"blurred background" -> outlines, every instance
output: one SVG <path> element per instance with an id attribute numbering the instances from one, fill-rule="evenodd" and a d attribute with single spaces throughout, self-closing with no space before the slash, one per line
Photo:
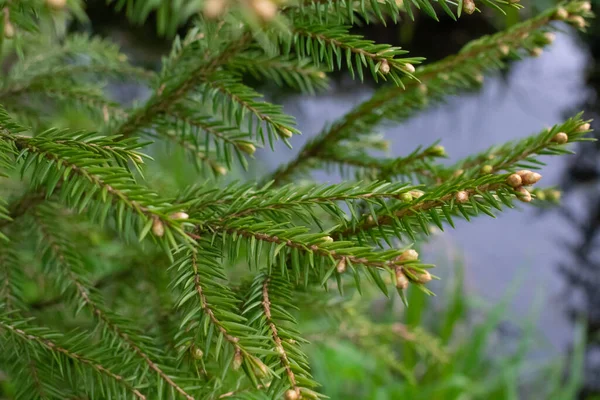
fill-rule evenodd
<path id="1" fill-rule="evenodd" d="M 548 165 L 542 170 L 544 186 L 558 185 L 563 191 L 562 206 L 546 209 L 531 207 L 506 211 L 497 221 L 485 216 L 442 233 L 437 233 L 421 249 L 424 258 L 438 265 L 436 272 L 441 278 L 434 298 L 424 299 L 412 294 L 414 307 L 403 316 L 406 326 L 423 324 L 441 338 L 441 345 L 451 342 L 449 337 L 464 336 L 453 341 L 452 359 L 444 361 L 451 371 L 431 373 L 431 380 L 450 387 L 450 391 L 413 393 L 409 398 L 548 398 L 537 389 L 550 384 L 567 385 L 569 390 L 552 392 L 552 398 L 600 398 L 600 245 L 599 146 L 594 143 L 584 143 L 573 156 L 546 159 Z M 482 89 L 450 98 L 445 104 L 432 107 L 402 125 L 381 128 L 391 143 L 390 156 L 408 155 L 419 145 L 430 145 L 440 138 L 452 162 L 493 145 L 535 133 L 583 110 L 586 118 L 597 118 L 600 111 L 600 25 L 594 24 L 582 35 L 561 24 L 555 43 L 539 57 L 515 62 L 503 73 L 486 77 Z M 401 46 L 431 62 L 453 53 L 470 40 L 498 31 L 553 4 L 546 0 L 524 3 L 526 9 L 503 16 L 484 7 L 484 13 L 461 17 L 458 24 L 439 12 L 440 22 L 418 13 L 415 21 L 405 20 L 397 26 L 365 26 L 356 31 L 375 41 Z M 332 342 L 315 332 L 310 349 L 317 381 L 324 383 L 324 392 L 333 398 L 393 399 L 411 392 L 394 387 L 406 378 L 401 371 L 378 374 L 381 357 L 356 340 Z M 314 96 L 286 91 L 267 83 L 251 82 L 272 100 L 284 104 L 284 111 L 295 116 L 303 136 L 293 138 L 294 149 L 278 148 L 276 152 L 257 152 L 257 159 L 248 173 L 248 178 L 259 178 L 291 159 L 306 140 L 374 92 L 375 83 L 353 81 L 346 73 L 335 73 L 329 89 Z M 173 39 L 156 35 L 156 19 L 152 16 L 143 24 L 134 25 L 120 12 L 100 1 L 88 1 L 89 23 L 73 25 L 71 29 L 108 37 L 120 44 L 135 64 L 157 70 Z M 115 98 L 127 104 L 144 99 L 148 91 L 132 83 L 113 86 Z M 420 359 L 404 354 L 404 363 L 426 382 L 429 372 L 418 371 Z M 334 171 L 315 173 L 314 178 L 322 182 L 338 182 L 342 178 Z M 376 308 L 385 320 L 385 309 L 398 307 L 387 303 Z M 545 367 L 560 359 L 554 370 L 540 373 L 540 365 Z M 587 323 L 585 331 L 577 331 L 583 318 Z M 538 371 L 527 384 L 528 371 Z M 461 333 L 458 322 L 469 327 Z M 185 33 L 185 19 L 178 30 Z M 546 382 L 552 376 L 557 382 Z"/>

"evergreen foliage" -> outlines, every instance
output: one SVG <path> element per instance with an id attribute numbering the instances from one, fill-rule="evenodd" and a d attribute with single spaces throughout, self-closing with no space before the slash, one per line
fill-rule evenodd
<path id="1" fill-rule="evenodd" d="M 450 165 L 439 162 L 447 154 L 437 142 L 399 158 L 383 158 L 376 153 L 388 144 L 377 132 L 381 125 L 401 122 L 452 94 L 480 87 L 485 74 L 526 56 L 535 56 L 552 41 L 559 20 L 583 29 L 592 16 L 588 2 L 566 2 L 493 35 L 470 42 L 455 55 L 429 64 L 403 49 L 370 41 L 352 32 L 352 26 L 368 23 L 395 23 L 422 11 L 436 20 L 440 10 L 455 19 L 478 10 L 473 0 L 293 1 L 278 4 L 269 0 L 233 1 L 222 0 L 182 1 L 115 0 L 110 2 L 138 24 L 155 12 L 159 34 L 172 35 L 186 21 L 190 27 L 182 38 L 177 36 L 159 71 L 148 71 L 131 64 L 115 45 L 104 39 L 65 32 L 70 20 L 86 18 L 81 2 L 74 0 L 1 0 L 3 73 L 0 86 L 0 371 L 8 376 L 8 396 L 18 399 L 82 398 L 193 399 L 315 399 L 323 396 L 312 374 L 298 308 L 321 312 L 318 299 L 327 289 L 364 291 L 374 286 L 389 297 L 393 287 L 406 304 L 409 286 L 429 294 L 432 266 L 414 250 L 435 226 L 443 230 L 456 220 L 495 215 L 518 201 L 543 205 L 558 201 L 560 193 L 553 188 L 531 189 L 539 180 L 540 156 L 568 154 L 571 142 L 583 141 L 591 125 L 579 115 L 522 140 L 499 145 Z M 275 149 L 278 141 L 292 147 L 298 134 L 294 119 L 248 84 L 247 76 L 314 95 L 328 86 L 327 73 L 346 69 L 356 79 L 372 78 L 380 84 L 372 96 L 326 127 L 299 150 L 298 156 L 258 182 L 231 181 L 222 176 L 248 169 L 255 156 Z M 423 353 L 443 363 L 447 361 L 446 341 L 418 328 L 394 327 Z M 110 83 L 135 80 L 152 90 L 148 98 L 127 108 L 110 97 Z M 387 362 L 412 385 L 417 379 L 388 351 L 357 333 L 357 340 Z M 337 184 L 301 183 L 313 170 L 337 168 L 348 181 Z M 503 12 L 507 7 L 522 8 L 515 1 L 483 0 L 478 4 Z M 181 171 L 158 161 L 165 158 L 185 167 L 185 188 L 173 178 Z M 351 322 L 370 328 L 364 309 L 359 315 L 342 307 Z M 391 333 L 378 326 L 371 334 L 384 339 Z"/>

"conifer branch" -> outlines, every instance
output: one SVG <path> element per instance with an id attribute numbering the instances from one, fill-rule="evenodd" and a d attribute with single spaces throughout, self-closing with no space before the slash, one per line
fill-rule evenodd
<path id="1" fill-rule="evenodd" d="M 290 362 L 287 354 L 284 348 L 276 326 L 271 313 L 271 303 L 269 297 L 269 284 L 270 280 L 267 276 L 262 286 L 262 308 L 274 342 L 276 346 L 276 349 L 280 356 L 281 363 L 284 368 L 292 389 L 297 392 L 299 391 L 294 373 L 291 368 Z"/>
<path id="2" fill-rule="evenodd" d="M 179 289 L 180 295 L 175 307 L 185 313 L 181 323 L 182 331 L 177 335 L 177 339 L 187 348 L 195 342 L 198 335 L 205 341 L 204 356 L 208 356 L 214 346 L 215 359 L 219 360 L 229 354 L 232 364 L 232 368 L 236 370 L 243 366 L 247 375 L 253 380 L 256 368 L 262 375 L 267 373 L 266 366 L 256 357 L 251 354 L 250 348 L 264 348 L 264 338 L 250 326 L 246 325 L 246 318 L 239 315 L 237 306 L 239 302 L 230 287 L 218 282 L 226 279 L 222 267 L 217 260 L 221 257 L 218 251 L 208 243 L 198 238 L 198 246 L 192 249 L 181 248 L 181 257 L 170 268 L 178 272 L 170 286 Z M 223 349 L 223 339 L 230 348 L 230 353 Z M 219 338 L 214 337 L 215 332 Z"/>
<path id="3" fill-rule="evenodd" d="M 155 117 L 169 110 L 176 102 L 184 97 L 194 88 L 200 83 L 206 80 L 208 76 L 221 66 L 225 64 L 242 50 L 247 47 L 250 41 L 250 36 L 244 33 L 242 37 L 233 42 L 221 52 L 207 59 L 193 70 L 189 72 L 185 78 L 178 79 L 173 85 L 165 86 L 161 89 L 148 101 L 144 107 L 131 114 L 127 120 L 125 121 L 116 129 L 115 134 L 125 137 L 131 136 L 139 129 L 149 124 Z"/>
<path id="4" fill-rule="evenodd" d="M 388 45 L 379 44 L 366 40 L 361 36 L 349 34 L 349 28 L 337 25 L 314 25 L 296 26 L 293 31 L 295 38 L 292 43 L 296 52 L 302 57 L 312 57 L 314 63 L 317 67 L 323 62 L 330 70 L 341 69 L 343 60 L 353 77 L 355 73 L 362 82 L 364 76 L 363 67 L 367 68 L 375 79 L 391 79 L 399 86 L 404 87 L 400 77 L 405 76 L 414 79 L 412 72 L 412 64 L 420 62 L 423 58 L 394 58 L 408 52 Z M 319 48 L 328 49 L 321 52 Z"/>
<path id="5" fill-rule="evenodd" d="M 272 397 L 278 397 L 277 389 L 282 391 L 288 388 L 284 396 L 291 396 L 293 392 L 300 396 L 303 390 L 307 395 L 308 389 L 319 385 L 311 378 L 307 356 L 303 353 L 300 345 L 305 342 L 294 327 L 297 323 L 294 317 L 290 314 L 290 310 L 298 308 L 293 303 L 292 285 L 287 279 L 278 275 L 274 270 L 270 274 L 265 271 L 258 274 L 254 279 L 249 289 L 242 314 L 248 315 L 249 319 L 259 330 L 268 332 L 271 341 L 275 348 L 275 355 L 265 358 L 268 365 L 275 363 L 274 369 L 283 371 L 285 375 L 277 380 L 284 380 L 288 382 L 283 386 L 277 382 L 272 382 L 270 386 L 272 390 Z"/>
<path id="6" fill-rule="evenodd" d="M 57 266 L 64 270 L 63 274 L 71 283 L 62 282 L 66 286 L 72 286 L 75 290 L 77 297 L 81 299 L 82 303 L 89 308 L 93 316 L 101 323 L 138 356 L 152 370 L 168 385 L 189 400 L 195 399 L 176 383 L 159 367 L 158 363 L 152 360 L 147 353 L 141 349 L 139 344 L 131 338 L 141 338 L 141 334 L 130 329 L 126 331 L 113 320 L 99 303 L 92 298 L 88 283 L 82 281 L 79 275 L 83 271 L 74 248 L 70 246 L 65 238 L 61 238 L 57 229 L 49 227 L 49 223 L 55 212 L 47 207 L 42 208 L 38 207 L 35 211 L 35 215 L 40 232 L 44 239 L 44 243 L 48 246 L 50 257 L 56 260 Z M 121 344 L 113 342 L 117 349 L 121 349 Z"/>
<path id="7" fill-rule="evenodd" d="M 548 24 L 556 18 L 558 10 L 564 10 L 560 5 L 534 18 L 513 26 L 505 31 L 489 36 L 483 37 L 467 44 L 458 54 L 421 68 L 414 73 L 416 80 L 407 82 L 405 87 L 383 87 L 370 99 L 356 107 L 304 146 L 295 159 L 275 172 L 271 178 L 278 184 L 287 180 L 298 170 L 303 168 L 308 161 L 325 152 L 344 140 L 358 140 L 362 135 L 370 133 L 375 125 L 385 119 L 402 120 L 411 116 L 427 104 L 426 98 L 438 100 L 460 89 L 478 86 L 482 72 L 503 66 L 502 60 L 506 57 L 520 55 L 519 50 L 545 46 L 550 42 L 544 34 Z M 591 17 L 590 13 L 581 8 L 581 3 L 569 3 L 568 10 L 574 15 L 582 17 Z"/>
<path id="8" fill-rule="evenodd" d="M 317 91 L 327 88 L 327 77 L 325 71 L 313 65 L 309 58 L 298 60 L 290 56 L 267 57 L 260 53 L 249 53 L 243 54 L 233 59 L 227 67 L 240 73 L 246 73 L 251 75 L 257 79 L 262 79 L 273 81 L 280 86 L 287 86 L 294 89 L 313 94 Z"/>
<path id="9" fill-rule="evenodd" d="M 36 331 L 29 329 L 29 330 L 21 328 L 22 323 L 8 319 L 7 316 L 0 316 L 0 328 L 13 337 L 22 342 L 30 345 L 34 344 L 46 351 L 56 356 L 61 355 L 75 363 L 90 368 L 96 373 L 105 377 L 119 385 L 139 399 L 144 400 L 147 398 L 140 391 L 129 384 L 126 378 L 111 371 L 111 369 L 94 360 L 62 346 L 50 338 L 60 337 L 62 335 L 45 330 L 40 330 L 39 327 Z M 68 365 L 62 361 L 61 365 Z"/>

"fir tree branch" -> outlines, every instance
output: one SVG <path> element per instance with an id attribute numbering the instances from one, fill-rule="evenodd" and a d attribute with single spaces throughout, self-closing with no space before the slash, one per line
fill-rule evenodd
<path id="1" fill-rule="evenodd" d="M 421 68 L 414 74 L 416 80 L 407 82 L 405 88 L 395 87 L 382 88 L 370 99 L 356 107 L 304 146 L 294 160 L 279 169 L 272 175 L 272 179 L 278 184 L 289 179 L 298 170 L 303 168 L 308 161 L 336 146 L 342 140 L 359 140 L 361 136 L 372 131 L 373 127 L 385 119 L 402 120 L 411 116 L 426 105 L 427 96 L 437 100 L 460 89 L 479 85 L 478 77 L 481 72 L 502 66 L 502 60 L 509 56 L 518 55 L 517 51 L 521 49 L 532 50 L 535 46 L 542 47 L 550 42 L 544 35 L 547 25 L 556 18 L 556 12 L 563 6 L 558 6 L 540 15 L 494 35 L 483 37 L 467 44 L 458 54 Z M 568 9 L 573 15 L 588 17 L 592 15 L 579 7 L 581 3 L 570 3 Z"/>
<path id="2" fill-rule="evenodd" d="M 233 42 L 220 53 L 211 57 L 191 71 L 172 85 L 165 86 L 161 89 L 147 102 L 145 106 L 133 113 L 116 129 L 115 134 L 125 137 L 133 135 L 138 129 L 142 128 L 151 122 L 155 117 L 169 110 L 176 102 L 184 97 L 194 88 L 200 83 L 206 80 L 208 76 L 221 66 L 225 64 L 242 50 L 247 47 L 250 41 L 250 36 L 244 33 L 242 37 Z"/>
<path id="3" fill-rule="evenodd" d="M 379 44 L 366 40 L 361 36 L 349 34 L 349 28 L 337 25 L 296 25 L 293 29 L 294 39 L 290 42 L 300 57 L 312 57 L 314 63 L 317 67 L 324 62 L 330 70 L 341 69 L 343 60 L 353 77 L 357 73 L 359 80 L 363 80 L 363 67 L 367 67 L 375 79 L 391 79 L 399 86 L 403 87 L 401 76 L 407 76 L 412 79 L 414 78 L 408 65 L 420 62 L 422 58 L 394 58 L 397 56 L 407 54 L 405 50 L 387 45 Z M 319 48 L 328 49 L 323 52 Z M 283 44 L 289 48 L 289 44 Z"/>
<path id="4" fill-rule="evenodd" d="M 208 356 L 210 351 L 214 351 L 214 355 L 217 360 L 223 359 L 232 361 L 232 368 L 236 370 L 243 366 L 247 375 L 255 382 L 255 369 L 264 375 L 268 373 L 265 365 L 256 357 L 252 355 L 251 349 L 265 349 L 264 338 L 253 328 L 246 324 L 246 318 L 239 315 L 238 300 L 232 290 L 226 285 L 219 282 L 226 279 L 223 269 L 217 259 L 221 257 L 219 251 L 209 243 L 198 238 L 198 246 L 193 249 L 181 248 L 181 256 L 170 269 L 178 271 L 170 286 L 179 289 L 180 295 L 175 307 L 185 313 L 181 323 L 181 330 L 175 338 L 187 349 L 200 337 L 204 340 L 204 356 Z M 229 352 L 224 348 L 224 344 L 228 344 Z"/>
<path id="5" fill-rule="evenodd" d="M 131 329 L 123 330 L 122 326 L 114 322 L 102 305 L 92 298 L 87 282 L 83 282 L 79 275 L 83 269 L 74 248 L 69 245 L 67 239 L 59 236 L 60 234 L 56 228 L 51 228 L 49 224 L 57 212 L 46 206 L 43 210 L 41 207 L 36 208 L 35 215 L 40 232 L 44 239 L 44 243 L 48 246 L 50 257 L 56 260 L 56 264 L 64 271 L 63 275 L 71 282 L 65 285 L 71 286 L 75 289 L 77 297 L 81 299 L 82 303 L 89 308 L 93 316 L 129 348 L 152 370 L 167 384 L 188 400 L 195 399 L 181 387 L 159 367 L 158 363 L 152 360 L 148 354 L 140 348 L 140 344 L 136 343 L 133 338 L 141 338 L 141 334 Z M 121 343 L 113 342 L 117 349 L 121 348 Z M 62 281 L 63 287 L 66 282 Z"/>
<path id="6" fill-rule="evenodd" d="M 269 286 L 270 280 L 267 276 L 262 286 L 262 308 L 274 342 L 275 342 L 276 349 L 280 356 L 281 364 L 284 368 L 292 389 L 296 392 L 299 392 L 297 385 L 295 374 L 292 370 L 288 356 L 283 346 L 281 338 L 279 335 L 277 327 L 273 321 L 271 310 L 271 303 L 269 297 Z"/>
<path id="7" fill-rule="evenodd" d="M 35 344 L 39 346 L 44 350 L 50 353 L 63 356 L 75 363 L 91 368 L 96 373 L 106 377 L 134 395 L 138 399 L 145 400 L 146 398 L 139 390 L 130 385 L 124 377 L 113 372 L 108 368 L 92 359 L 81 355 L 74 351 L 60 345 L 50 338 L 60 337 L 60 334 L 37 330 L 37 332 L 20 328 L 23 324 L 9 319 L 5 316 L 0 316 L 0 328 L 22 342 L 31 344 Z"/>
<path id="8" fill-rule="evenodd" d="M 289 56 L 268 57 L 260 53 L 250 53 L 240 55 L 232 60 L 227 67 L 239 73 L 246 73 L 251 75 L 256 79 L 264 79 L 268 81 L 273 81 L 280 86 L 287 86 L 294 89 L 313 94 L 317 91 L 324 90 L 327 86 L 327 77 L 324 71 L 313 65 L 310 59 L 303 59 L 299 60 Z"/>

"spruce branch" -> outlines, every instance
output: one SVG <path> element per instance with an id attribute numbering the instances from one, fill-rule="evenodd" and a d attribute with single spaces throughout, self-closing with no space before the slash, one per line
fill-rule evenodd
<path id="1" fill-rule="evenodd" d="M 97 153 L 97 148 L 92 151 L 68 144 L 69 136 L 64 137 L 65 143 L 56 143 L 60 136 L 54 131 L 48 131 L 35 137 L 16 135 L 8 131 L 8 115 L 4 111 L 0 116 L 0 135 L 3 140 L 11 141 L 20 152 L 19 160 L 23 160 L 22 174 L 31 167 L 36 172 L 45 171 L 41 174 L 33 173 L 34 186 L 43 186 L 47 197 L 51 196 L 55 189 L 60 190 L 63 199 L 72 207 L 81 212 L 87 208 L 91 208 L 92 214 L 102 222 L 106 219 L 110 204 L 118 205 L 116 219 L 119 229 L 127 233 L 136 225 L 141 225 L 140 241 L 152 229 L 156 239 L 167 238 L 166 245 L 177 245 L 175 236 L 186 239 L 181 223 L 171 218 L 170 214 L 181 210 L 171 206 L 148 189 L 136 183 L 129 171 L 122 167 L 111 165 L 110 160 Z M 126 151 L 131 144 L 126 141 L 121 150 Z M 102 151 L 109 151 L 106 146 Z M 118 153 L 112 158 L 118 158 Z"/>
<path id="2" fill-rule="evenodd" d="M 325 71 L 313 65 L 312 60 L 307 58 L 299 60 L 290 56 L 280 56 L 270 57 L 258 52 L 244 53 L 232 60 L 228 67 L 234 71 L 241 73 L 249 74 L 256 79 L 263 79 L 269 81 L 273 81 L 280 86 L 285 86 L 311 94 L 326 88 L 328 83 Z"/>
<path id="3" fill-rule="evenodd" d="M 276 365 L 275 370 L 283 370 L 284 377 L 271 383 L 269 390 L 273 397 L 279 398 L 285 391 L 284 397 L 292 395 L 292 392 L 299 396 L 303 394 L 307 397 L 311 397 L 314 393 L 309 389 L 318 385 L 311 377 L 307 356 L 302 352 L 300 345 L 305 342 L 294 327 L 297 323 L 294 317 L 290 314 L 290 310 L 294 309 L 290 282 L 274 273 L 270 275 L 265 272 L 261 272 L 254 279 L 248 291 L 243 313 L 249 315 L 249 321 L 257 326 L 259 330 L 268 332 L 275 349 L 276 355 L 266 359 L 267 363 L 271 365 L 271 358 Z M 283 384 L 283 380 L 288 382 Z"/>
<path id="4" fill-rule="evenodd" d="M 113 382 L 117 385 L 109 384 L 103 385 L 105 390 L 109 390 L 116 396 L 129 393 L 139 399 L 145 400 L 147 397 L 129 383 L 129 379 L 115 373 L 108 367 L 90 357 L 81 354 L 83 349 L 90 347 L 83 344 L 88 338 L 84 336 L 73 335 L 69 340 L 72 344 L 74 351 L 62 345 L 55 340 L 62 338 L 61 334 L 47 329 L 39 328 L 25 328 L 26 322 L 22 320 L 11 319 L 9 315 L 0 315 L 0 329 L 6 333 L 12 338 L 22 343 L 27 346 L 37 348 L 52 355 L 52 357 L 64 370 L 63 374 L 77 375 L 78 377 L 87 381 L 86 383 L 91 384 L 90 379 L 85 373 L 81 374 L 77 374 L 70 365 L 71 362 L 93 371 L 94 374 L 102 376 L 106 380 Z M 116 389 L 116 387 L 121 387 L 122 391 Z"/>
<path id="5" fill-rule="evenodd" d="M 181 248 L 179 252 L 180 257 L 170 269 L 177 273 L 171 283 L 171 287 L 178 290 L 180 294 L 175 307 L 182 312 L 181 329 L 175 338 L 184 351 L 196 345 L 197 341 L 201 341 L 199 348 L 203 349 L 203 358 L 213 354 L 217 361 L 230 362 L 234 371 L 242 367 L 250 379 L 255 382 L 257 373 L 264 376 L 269 373 L 264 364 L 252 353 L 258 349 L 265 349 L 265 339 L 253 328 L 246 324 L 246 318 L 237 313 L 239 301 L 232 290 L 223 283 L 227 278 L 219 261 L 221 254 L 211 244 L 199 239 L 198 246 L 192 249 Z"/>
<path id="6" fill-rule="evenodd" d="M 413 64 L 421 62 L 422 58 L 396 58 L 396 56 L 406 55 L 407 51 L 384 44 L 377 44 L 358 35 L 349 34 L 349 27 L 334 25 L 296 25 L 293 30 L 293 38 L 282 40 L 289 40 L 289 43 L 282 43 L 288 49 L 293 48 L 300 57 L 312 57 L 314 64 L 318 67 L 322 63 L 326 65 L 329 70 L 341 69 L 344 62 L 353 77 L 357 75 L 362 82 L 364 75 L 363 68 L 367 68 L 375 79 L 390 79 L 399 86 L 404 87 L 400 77 L 405 76 L 414 79 L 412 73 L 414 69 Z"/>
<path id="7" fill-rule="evenodd" d="M 160 115 L 169 110 L 176 102 L 184 97 L 199 84 L 206 81 L 208 76 L 248 46 L 251 38 L 248 34 L 243 34 L 241 37 L 231 43 L 224 49 L 216 55 L 212 54 L 195 68 L 184 76 L 167 85 L 164 83 L 154 96 L 149 99 L 145 106 L 132 113 L 116 130 L 114 134 L 126 137 L 131 136 L 137 131 L 151 123 L 156 115 Z"/>
<path id="8" fill-rule="evenodd" d="M 165 373 L 160 367 L 158 363 L 150 358 L 148 351 L 144 351 L 141 346 L 148 348 L 152 345 L 141 333 L 131 328 L 132 324 L 125 320 L 120 316 L 110 314 L 101 303 L 100 299 L 91 291 L 89 282 L 85 281 L 82 276 L 84 269 L 79 256 L 73 246 L 71 246 L 67 237 L 60 233 L 64 231 L 64 227 L 50 225 L 55 221 L 59 211 L 55 208 L 46 204 L 35 209 L 34 214 L 43 242 L 47 248 L 45 252 L 48 266 L 53 265 L 62 271 L 59 275 L 67 279 L 57 279 L 65 291 L 71 286 L 74 290 L 74 299 L 80 299 L 73 304 L 77 310 L 80 302 L 89 309 L 92 315 L 111 332 L 114 336 L 110 341 L 116 349 L 129 348 L 138 357 L 168 385 L 180 394 L 189 400 L 195 399 L 175 382 L 170 375 Z M 159 354 L 158 349 L 150 349 L 150 353 Z M 128 325 L 127 329 L 123 328 L 124 324 Z"/>
<path id="9" fill-rule="evenodd" d="M 564 7 L 561 5 L 549 10 L 538 16 L 496 34 L 480 38 L 465 45 L 458 54 L 420 68 L 414 74 L 416 80 L 407 82 L 405 87 L 385 87 L 376 92 L 372 98 L 356 107 L 304 146 L 294 160 L 278 169 L 271 177 L 277 184 L 289 180 L 292 175 L 306 167 L 307 162 L 335 147 L 339 143 L 346 140 L 361 140 L 363 136 L 369 134 L 376 125 L 386 119 L 400 121 L 408 118 L 428 104 L 428 100 L 438 101 L 457 90 L 479 86 L 482 72 L 496 69 L 503 66 L 503 62 L 507 57 L 520 56 L 519 50 L 529 50 L 535 47 L 542 47 L 550 43 L 544 33 L 547 33 L 549 23 L 556 19 L 556 13 Z M 591 13 L 581 8 L 581 3 L 575 2 L 566 6 L 573 15 L 584 17 L 592 17 Z"/>

